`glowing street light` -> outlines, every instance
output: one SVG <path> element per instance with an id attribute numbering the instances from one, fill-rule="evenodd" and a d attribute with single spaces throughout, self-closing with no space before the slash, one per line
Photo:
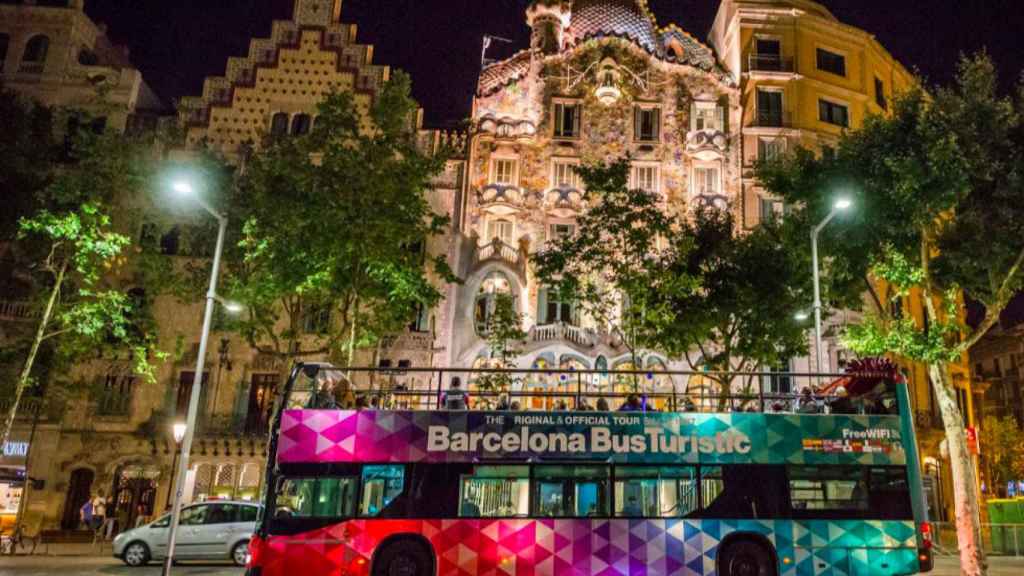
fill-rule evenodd
<path id="1" fill-rule="evenodd" d="M 820 287 L 818 253 L 818 237 L 820 233 L 838 214 L 851 208 L 853 204 L 851 199 L 847 197 L 839 197 L 833 204 L 833 208 L 822 222 L 811 231 L 814 298 L 813 306 L 815 325 L 816 365 L 818 373 L 822 372 L 822 343 Z"/>

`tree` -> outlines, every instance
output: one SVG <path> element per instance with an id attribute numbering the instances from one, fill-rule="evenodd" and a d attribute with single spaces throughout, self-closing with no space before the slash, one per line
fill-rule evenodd
<path id="1" fill-rule="evenodd" d="M 382 89 L 365 120 L 351 92 L 333 92 L 319 106 L 315 126 L 308 136 L 273 139 L 247 162 L 231 203 L 234 220 L 243 223 L 237 252 L 225 283 L 229 294 L 249 307 L 249 315 L 239 326 L 254 348 L 282 359 L 331 354 L 343 355 L 351 366 L 356 348 L 369 345 L 406 325 L 418 307 L 431 307 L 442 297 L 431 276 L 442 282 L 455 280 L 443 257 L 425 256 L 427 243 L 445 230 L 448 218 L 434 212 L 425 195 L 431 182 L 444 166 L 445 154 L 427 155 L 417 148 L 412 124 L 417 106 L 409 95 L 409 77 L 398 72 Z"/>
<path id="2" fill-rule="evenodd" d="M 854 305 L 853 288 L 868 292 L 867 321 L 846 333 L 847 343 L 861 355 L 891 354 L 926 364 L 944 424 L 950 452 L 962 573 L 973 576 L 987 571 L 981 539 L 977 482 L 967 447 L 962 415 L 958 407 L 951 369 L 997 320 L 1012 295 L 1021 288 L 1024 253 L 1024 206 L 1021 201 L 1024 152 L 1023 85 L 1014 99 L 997 95 L 997 72 L 986 54 L 961 58 L 955 86 L 936 88 L 931 96 L 916 88 L 894 99 L 891 116 L 867 118 L 862 128 L 844 135 L 833 155 L 818 157 L 804 149 L 779 163 L 761 166 L 758 174 L 765 186 L 795 208 L 791 225 L 804 230 L 827 212 L 831 193 L 841 186 L 855 196 L 859 222 L 844 226 L 841 239 L 834 229 L 823 252 L 831 255 L 832 294 Z M 919 294 L 928 320 L 920 324 L 900 313 L 899 303 L 909 294 Z M 962 304 L 964 292 L 985 307 L 984 317 L 976 327 L 965 324 Z"/>
<path id="3" fill-rule="evenodd" d="M 534 258 L 540 279 L 575 299 L 590 316 L 620 334 L 633 355 L 635 367 L 639 349 L 657 350 L 672 358 L 685 358 L 694 369 L 707 368 L 719 372 L 708 376 L 726 390 L 730 390 L 736 373 L 773 365 L 805 349 L 805 331 L 794 319 L 795 313 L 808 306 L 808 285 L 805 262 L 783 242 L 778 229 L 771 224 L 747 234 L 738 234 L 730 211 L 698 205 L 690 214 L 673 214 L 657 195 L 627 188 L 628 160 L 579 169 L 588 194 L 589 207 L 577 221 L 577 232 L 553 244 Z M 691 354 L 695 350 L 702 357 L 698 366 Z"/>
<path id="4" fill-rule="evenodd" d="M 19 238 L 24 258 L 36 261 L 32 267 L 38 283 L 39 319 L 16 381 L 11 407 L 5 416 L 2 440 L 7 440 L 16 418 L 21 399 L 32 383 L 33 369 L 42 345 L 53 342 L 65 361 L 106 348 L 130 348 L 135 361 L 135 371 L 149 380 L 153 379 L 151 335 L 134 330 L 135 306 L 130 297 L 118 287 L 116 277 L 126 261 L 125 249 L 130 245 L 130 239 L 116 231 L 110 217 L 113 201 L 144 189 L 150 180 L 145 150 L 129 139 L 113 134 L 97 134 L 89 130 L 77 130 L 69 134 L 69 156 L 59 165 L 43 165 L 36 168 L 48 174 L 49 184 L 40 193 L 40 201 L 45 207 L 19 221 Z"/>
<path id="5" fill-rule="evenodd" d="M 615 162 L 577 168 L 586 192 L 587 210 L 577 219 L 575 232 L 548 245 L 532 258 L 541 283 L 553 287 L 561 300 L 571 300 L 601 328 L 619 337 L 632 356 L 634 367 L 640 366 L 639 351 L 644 349 L 668 351 L 662 337 L 662 329 L 676 319 L 665 305 L 666 295 L 689 294 L 697 287 L 692 276 L 664 274 L 669 262 L 677 257 L 675 253 L 689 251 L 686 240 L 676 237 L 677 220 L 668 212 L 658 194 L 628 188 L 629 157 Z"/>
<path id="6" fill-rule="evenodd" d="M 783 241 L 776 223 L 769 221 L 751 232 L 738 234 L 732 212 L 708 206 L 697 206 L 690 218 L 682 219 L 676 238 L 685 239 L 691 247 L 688 252 L 674 251 L 679 257 L 668 262 L 667 274 L 699 278 L 701 288 L 697 291 L 669 294 L 666 302 L 673 320 L 662 327 L 661 340 L 671 350 L 685 357 L 693 369 L 707 368 L 713 370 L 708 376 L 724 390 L 733 390 L 737 373 L 752 372 L 765 367 L 774 368 L 784 361 L 807 351 L 807 327 L 795 319 L 798 312 L 806 310 L 811 299 L 809 263 Z M 742 384 L 743 395 L 753 394 L 754 378 L 746 377 Z M 688 350 L 700 350 L 702 366 L 696 366 L 693 362 Z"/>
<path id="7" fill-rule="evenodd" d="M 516 355 L 516 345 L 521 343 L 527 337 L 527 333 L 522 329 L 523 322 L 522 315 L 516 312 L 514 300 L 510 294 L 502 292 L 496 292 L 494 297 L 492 313 L 488 316 L 485 328 L 485 334 L 491 353 L 492 362 L 489 368 L 505 368 L 514 367 L 512 360 Z M 479 389 L 487 392 L 506 391 L 512 382 L 509 374 L 501 372 L 484 374 L 476 378 L 476 384 Z"/>
<path id="8" fill-rule="evenodd" d="M 986 470 L 989 490 L 997 495 L 1006 495 L 1006 482 L 1022 477 L 1024 470 L 1024 437 L 1016 419 L 1011 414 L 1003 417 L 987 416 L 983 419 L 980 436 L 981 458 Z"/>

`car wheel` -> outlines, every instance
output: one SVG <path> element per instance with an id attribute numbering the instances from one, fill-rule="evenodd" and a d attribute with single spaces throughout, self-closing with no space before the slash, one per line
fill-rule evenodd
<path id="1" fill-rule="evenodd" d="M 720 576 L 774 576 L 775 572 L 773 568 L 769 551 L 762 545 L 756 542 L 748 540 L 740 540 L 726 545 L 719 553 L 718 562 Z"/>
<path id="2" fill-rule="evenodd" d="M 151 557 L 149 548 L 144 542 L 137 541 L 129 544 L 125 547 L 122 556 L 123 561 L 129 566 L 135 567 L 144 566 L 149 562 Z"/>
<path id="3" fill-rule="evenodd" d="M 432 561 L 429 551 L 420 543 L 410 540 L 402 540 L 389 545 L 379 552 L 375 560 L 372 572 L 373 576 L 427 576 L 431 575 Z"/>
<path id="4" fill-rule="evenodd" d="M 231 558 L 235 565 L 242 567 L 248 564 L 250 556 L 248 545 L 248 541 L 243 541 L 236 544 L 232 549 Z"/>

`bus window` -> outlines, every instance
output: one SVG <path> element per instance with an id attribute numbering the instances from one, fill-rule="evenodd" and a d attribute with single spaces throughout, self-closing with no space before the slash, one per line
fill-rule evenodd
<path id="1" fill-rule="evenodd" d="M 600 517 L 608 515 L 609 468 L 605 466 L 535 466 L 534 471 L 534 515 L 540 517 Z"/>
<path id="2" fill-rule="evenodd" d="M 824 466 L 792 466 L 789 470 L 790 495 L 793 509 L 796 514 L 802 511 L 867 511 L 869 503 L 866 486 L 864 468 L 856 467 Z"/>
<path id="3" fill-rule="evenodd" d="M 358 484 L 356 477 L 323 477 L 319 478 L 287 478 L 282 481 L 276 497 L 275 518 L 325 518 L 350 517 L 354 515 L 354 511 Z"/>
<path id="4" fill-rule="evenodd" d="M 874 515 L 882 515 L 877 519 L 892 520 L 908 520 L 913 519 L 913 514 L 908 483 L 905 468 L 901 467 L 870 468 L 870 509 Z"/>
<path id="5" fill-rule="evenodd" d="M 784 516 L 786 487 L 785 469 L 781 466 L 769 465 L 737 465 L 701 466 L 699 488 L 702 507 L 700 516 L 706 518 L 733 518 L 737 519 L 750 518 L 779 518 Z"/>
<path id="6" fill-rule="evenodd" d="M 360 510 L 360 515 L 372 517 L 379 516 L 403 493 L 405 484 L 405 465 L 368 465 L 363 467 L 362 478 L 363 489 Z"/>
<path id="7" fill-rule="evenodd" d="M 692 467 L 646 467 L 620 466 L 615 469 L 615 517 L 685 517 L 697 509 L 696 470 Z"/>
<path id="8" fill-rule="evenodd" d="M 458 516 L 463 517 L 524 517 L 528 516 L 529 470 L 528 466 L 518 465 L 504 466 L 476 466 L 471 473 L 462 475 L 460 479 L 460 489 Z"/>

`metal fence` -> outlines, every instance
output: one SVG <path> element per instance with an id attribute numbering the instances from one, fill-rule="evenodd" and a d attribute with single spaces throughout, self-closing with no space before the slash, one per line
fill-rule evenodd
<path id="1" fill-rule="evenodd" d="M 347 400 L 361 406 L 380 409 L 436 409 L 442 407 L 445 394 L 456 382 L 471 395 L 471 409 L 547 410 L 618 410 L 631 399 L 642 410 L 661 411 L 718 412 L 895 413 L 895 401 L 891 393 L 840 399 L 831 385 L 838 379 L 875 378 L 882 382 L 879 374 L 835 374 L 756 372 L 723 373 L 690 371 L 648 370 L 435 368 L 382 369 L 356 368 L 347 371 L 353 385 Z M 316 392 L 317 382 L 297 382 L 288 401 L 289 406 L 300 406 Z"/>
<path id="2" fill-rule="evenodd" d="M 989 524 L 982 524 L 982 536 L 984 548 L 987 555 L 1020 557 L 1024 557 L 1024 524 Z M 942 555 L 958 555 L 958 543 L 955 524 L 948 522 L 933 522 L 934 545 L 936 552 Z"/>

